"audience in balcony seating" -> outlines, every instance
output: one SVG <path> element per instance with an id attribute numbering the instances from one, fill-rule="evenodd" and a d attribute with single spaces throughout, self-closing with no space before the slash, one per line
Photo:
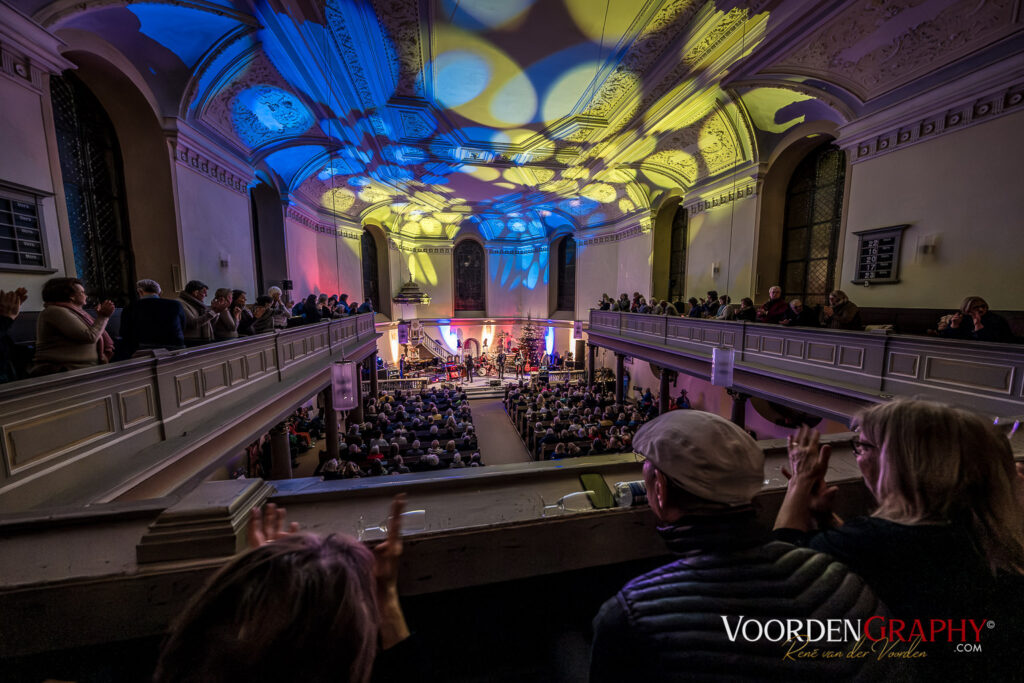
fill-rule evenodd
<path id="1" fill-rule="evenodd" d="M 752 322 L 756 321 L 757 310 L 755 307 L 752 299 L 748 297 L 744 297 L 740 300 L 740 304 L 734 315 L 734 319 L 738 321 L 745 321 Z"/>
<path id="2" fill-rule="evenodd" d="M 208 286 L 200 281 L 192 280 L 187 283 L 184 290 L 179 295 L 179 299 L 183 306 L 186 321 L 184 332 L 184 338 L 186 346 L 196 346 L 212 342 L 215 338 L 213 322 L 222 313 L 228 309 L 230 302 L 228 298 L 214 297 L 208 308 L 204 301 L 208 291 Z"/>
<path id="3" fill-rule="evenodd" d="M 702 317 L 703 311 L 703 306 L 701 306 L 696 297 L 689 297 L 688 302 L 690 309 L 686 317 L 694 318 L 698 318 Z"/>
<path id="4" fill-rule="evenodd" d="M 721 294 L 718 298 L 717 304 L 718 305 L 713 317 L 719 320 L 728 320 L 733 319 L 735 312 L 731 304 L 731 298 L 726 294 Z"/>
<path id="5" fill-rule="evenodd" d="M 160 297 L 161 287 L 156 281 L 149 279 L 141 279 L 136 284 L 138 299 L 128 303 L 122 311 L 120 319 L 120 342 L 117 346 L 116 359 L 129 358 L 140 350 L 164 348 L 171 350 L 185 348 L 184 333 L 186 318 L 182 303 L 177 299 L 165 299 Z"/>
<path id="6" fill-rule="evenodd" d="M 368 296 L 364 301 L 358 308 L 356 312 L 360 314 L 367 313 L 373 313 L 374 311 L 373 305 L 371 300 Z"/>
<path id="7" fill-rule="evenodd" d="M 10 329 L 20 312 L 21 305 L 27 300 L 28 294 L 26 288 L 18 288 L 7 292 L 0 290 L 0 383 L 14 381 L 23 377 L 26 371 L 28 354 L 16 345 L 9 333 Z"/>
<path id="8" fill-rule="evenodd" d="M 847 296 L 842 290 L 835 290 L 829 294 L 830 305 L 823 307 L 821 320 L 822 326 L 833 329 L 854 330 L 863 330 L 864 326 L 861 320 L 859 309 Z"/>
<path id="9" fill-rule="evenodd" d="M 298 532 L 297 525 L 284 526 L 284 512 L 269 504 L 263 512 L 253 509 L 249 526 L 250 549 L 234 558 L 208 581 L 177 619 L 158 659 L 154 683 L 183 683 L 187 681 L 344 681 L 364 683 L 374 680 L 421 680 L 430 673 L 422 670 L 422 653 L 417 653 L 400 604 L 397 583 L 399 561 L 402 554 L 401 525 L 405 499 L 402 494 L 393 500 L 388 520 L 386 540 L 370 548 L 342 534 L 318 535 Z"/>
<path id="10" fill-rule="evenodd" d="M 35 357 L 30 374 L 36 376 L 89 367 L 110 362 L 114 354 L 114 341 L 106 331 L 106 327 L 115 309 L 112 301 L 104 301 L 97 306 L 95 318 L 84 310 L 87 298 L 82 282 L 74 278 L 53 278 L 44 284 L 42 292 L 44 307 L 37 320 Z"/>
<path id="11" fill-rule="evenodd" d="M 818 327 L 818 317 L 811 310 L 806 308 L 800 299 L 794 299 L 790 301 L 789 307 L 780 323 L 780 324 L 792 327 Z"/>
<path id="12" fill-rule="evenodd" d="M 218 288 L 214 295 L 215 300 L 222 299 L 228 301 L 229 305 L 213 320 L 214 340 L 221 341 L 238 338 L 238 326 L 241 319 L 241 307 L 234 305 L 231 288 Z"/>
<path id="13" fill-rule="evenodd" d="M 782 291 L 780 286 L 774 286 L 769 289 L 769 300 L 763 304 L 757 312 L 757 321 L 764 323 L 780 323 L 789 307 L 782 297 Z"/>
<path id="14" fill-rule="evenodd" d="M 818 434 L 803 427 L 789 440 L 790 482 L 775 525 L 777 537 L 826 552 L 858 572 L 899 619 L 914 620 L 979 618 L 995 624 L 981 636 L 983 654 L 966 658 L 944 639 L 921 645 L 929 654 L 922 666 L 922 680 L 1019 680 L 1019 620 L 1024 608 L 1024 482 L 1015 467 L 1010 442 L 983 417 L 960 409 L 925 401 L 898 400 L 869 407 L 853 421 L 857 437 L 852 445 L 866 485 L 878 504 L 871 516 L 854 519 L 844 524 L 830 513 L 836 489 L 824 483 L 831 450 L 828 445 L 820 446 Z"/>
<path id="15" fill-rule="evenodd" d="M 976 296 L 968 296 L 963 301 L 958 311 L 950 316 L 945 327 L 939 331 L 940 336 L 949 338 L 1008 343 L 1015 341 L 1014 336 L 1006 319 L 990 311 L 987 303 L 983 298 Z"/>
<path id="16" fill-rule="evenodd" d="M 763 486 L 764 452 L 740 427 L 717 415 L 699 411 L 673 411 L 643 426 L 636 434 L 634 449 L 644 457 L 643 472 L 651 511 L 659 521 L 658 531 L 677 560 L 630 581 L 602 606 L 594 621 L 590 682 L 716 680 L 851 680 L 877 664 L 877 654 L 864 657 L 820 657 L 786 661 L 787 644 L 758 639 L 730 638 L 726 630 L 742 619 L 764 622 L 770 619 L 867 619 L 885 611 L 865 582 L 836 560 L 810 550 L 775 541 L 759 524 L 752 500 Z M 856 643 L 829 643 L 827 649 L 851 652 Z"/>
<path id="17" fill-rule="evenodd" d="M 274 329 L 282 329 L 287 327 L 288 321 L 290 314 L 289 308 L 282 299 L 283 293 L 279 287 L 273 286 L 269 288 L 267 293 L 271 300 L 268 309 L 271 315 Z"/>

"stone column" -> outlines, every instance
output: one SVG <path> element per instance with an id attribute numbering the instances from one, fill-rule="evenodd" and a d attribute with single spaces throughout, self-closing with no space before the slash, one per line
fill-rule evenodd
<path id="1" fill-rule="evenodd" d="M 730 420 L 740 428 L 745 429 L 745 419 L 746 405 L 749 395 L 730 389 L 726 389 L 732 400 L 732 406 Z"/>
<path id="2" fill-rule="evenodd" d="M 338 457 L 339 441 L 338 414 L 333 405 L 333 392 L 329 385 L 322 393 L 322 397 L 324 420 L 324 427 L 326 435 L 326 448 L 327 458 L 329 459 Z"/>
<path id="3" fill-rule="evenodd" d="M 373 353 L 364 361 L 369 364 L 370 372 L 370 393 L 372 398 L 378 398 L 378 383 L 377 360 L 377 354 Z"/>
<path id="4" fill-rule="evenodd" d="M 668 412 L 669 408 L 669 376 L 671 371 L 663 367 L 661 369 L 659 391 L 659 415 L 662 415 Z"/>
<path id="5" fill-rule="evenodd" d="M 616 364 L 615 379 L 616 383 L 615 390 L 615 399 L 618 404 L 623 404 L 624 394 L 623 380 L 624 376 L 624 355 L 616 353 Z"/>
<path id="6" fill-rule="evenodd" d="M 356 373 L 357 377 L 356 392 L 356 400 L 357 404 L 355 408 L 349 411 L 349 416 L 356 422 L 362 424 L 364 415 L 363 406 L 362 379 L 362 363 L 356 363 Z"/>
<path id="7" fill-rule="evenodd" d="M 270 431 L 271 467 L 271 479 L 275 480 L 288 479 L 292 478 L 292 462 L 289 444 L 289 436 L 286 424 L 282 422 L 274 426 Z"/>
<path id="8" fill-rule="evenodd" d="M 587 383 L 588 387 L 592 386 L 595 382 L 596 370 L 596 346 L 588 343 L 587 348 L 588 348 L 587 363 Z"/>

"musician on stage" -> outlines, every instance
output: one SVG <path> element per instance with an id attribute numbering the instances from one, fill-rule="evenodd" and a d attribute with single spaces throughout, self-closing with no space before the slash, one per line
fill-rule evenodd
<path id="1" fill-rule="evenodd" d="M 496 362 L 499 380 L 503 380 L 506 357 L 505 353 L 503 349 L 499 349 L 496 359 Z"/>
<path id="2" fill-rule="evenodd" d="M 516 379 L 524 379 L 524 374 L 525 359 L 521 349 L 518 349 L 514 361 L 516 373 Z"/>
<path id="3" fill-rule="evenodd" d="M 471 384 L 473 377 L 474 363 L 472 355 L 467 353 L 464 364 L 465 366 L 465 380 Z"/>

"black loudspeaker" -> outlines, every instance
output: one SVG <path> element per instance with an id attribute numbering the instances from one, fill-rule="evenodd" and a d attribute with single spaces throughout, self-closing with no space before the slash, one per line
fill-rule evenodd
<path id="1" fill-rule="evenodd" d="M 489 381 L 489 386 L 499 386 L 503 383 L 499 380 L 493 379 Z"/>
<path id="2" fill-rule="evenodd" d="M 585 369 L 586 355 L 586 344 L 584 340 L 579 339 L 575 340 L 574 363 L 576 371 Z"/>

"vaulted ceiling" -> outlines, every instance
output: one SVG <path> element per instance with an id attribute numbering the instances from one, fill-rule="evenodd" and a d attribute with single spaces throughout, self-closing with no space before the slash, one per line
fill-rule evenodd
<path id="1" fill-rule="evenodd" d="M 123 57 L 146 83 L 163 118 L 180 118 L 256 169 L 259 177 L 327 220 L 379 223 L 394 234 L 412 238 L 450 238 L 469 223 L 492 241 L 540 240 L 561 229 L 601 228 L 647 212 L 662 193 L 685 190 L 761 161 L 759 152 L 800 122 L 826 120 L 840 125 L 934 85 L 947 71 L 998 58 L 999 45 L 1020 37 L 1020 13 L 1015 0 L 862 0 L 858 2 L 635 0 L 183 0 L 135 3 L 20 0 L 14 4 L 73 46 L 102 46 Z"/>

